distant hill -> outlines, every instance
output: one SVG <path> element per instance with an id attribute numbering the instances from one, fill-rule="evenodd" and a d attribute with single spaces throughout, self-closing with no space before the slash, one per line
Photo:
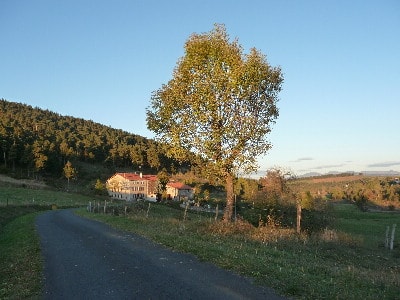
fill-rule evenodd
<path id="1" fill-rule="evenodd" d="M 311 172 L 300 175 L 299 178 L 320 177 L 346 176 L 351 175 L 355 175 L 376 176 L 400 176 L 400 172 L 392 170 L 388 171 L 365 171 L 357 172 L 353 171 L 341 172 L 337 172 L 333 171 L 326 173 Z"/>
<path id="2" fill-rule="evenodd" d="M 120 169 L 136 170 L 140 169 L 144 171 L 154 172 L 163 168 L 169 169 L 186 168 L 190 165 L 189 161 L 181 165 L 166 156 L 165 147 L 154 141 L 144 137 L 87 120 L 70 116 L 64 116 L 50 111 L 24 104 L 6 101 L 5 99 L 0 99 L 0 173 L 13 173 L 23 177 L 30 177 L 38 175 L 57 178 L 62 177 L 64 165 L 68 161 L 80 165 L 87 164 L 100 165 L 111 173 Z"/>
<path id="3" fill-rule="evenodd" d="M 398 171 L 391 170 L 387 171 L 362 171 L 361 173 L 365 175 L 372 176 L 400 176 L 400 172 Z"/>

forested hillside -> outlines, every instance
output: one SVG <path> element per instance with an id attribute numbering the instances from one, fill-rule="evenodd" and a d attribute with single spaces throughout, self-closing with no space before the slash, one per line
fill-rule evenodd
<path id="1" fill-rule="evenodd" d="M 63 168 L 68 160 L 74 163 L 84 162 L 94 164 L 100 164 L 112 172 L 124 168 L 135 170 L 141 169 L 148 172 L 156 172 L 163 168 L 175 170 L 179 167 L 188 167 L 190 163 L 180 164 L 166 157 L 165 148 L 153 140 L 87 120 L 62 115 L 49 111 L 23 104 L 10 102 L 0 98 L 0 149 L 1 153 L 0 168 L 0 173 L 14 173 L 18 170 L 27 177 L 38 176 L 62 176 Z"/>

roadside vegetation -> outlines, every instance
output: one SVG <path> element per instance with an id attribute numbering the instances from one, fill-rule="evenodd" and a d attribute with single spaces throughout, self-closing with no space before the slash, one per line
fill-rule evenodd
<path id="1" fill-rule="evenodd" d="M 266 224 L 256 227 L 241 219 L 233 223 L 216 222 L 214 213 L 192 212 L 166 204 L 150 204 L 143 202 L 130 205 L 125 215 L 125 204 L 109 206 L 110 214 L 88 212 L 84 210 L 79 211 L 80 215 L 108 223 L 115 227 L 143 235 L 169 248 L 194 254 L 201 260 L 208 261 L 246 276 L 254 278 L 257 284 L 265 285 L 273 288 L 282 294 L 298 299 L 378 299 L 397 299 L 400 288 L 400 246 L 397 240 L 393 251 L 384 247 L 384 243 L 386 226 L 400 223 L 400 215 L 396 213 L 364 213 L 351 204 L 335 204 L 333 210 L 336 222 L 334 229 L 326 229 L 318 232 L 297 234 L 293 228 L 278 227 Z"/>
<path id="2" fill-rule="evenodd" d="M 35 232 L 34 221 L 37 214 L 32 212 L 16 218 L 0 228 L 0 299 L 15 299 L 40 298 L 41 284 L 42 263 L 39 239 Z M 4 213 L 4 209 L 0 208 L 0 212 Z"/>

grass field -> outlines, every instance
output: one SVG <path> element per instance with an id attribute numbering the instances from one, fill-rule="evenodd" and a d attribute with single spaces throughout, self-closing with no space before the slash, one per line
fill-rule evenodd
<path id="1" fill-rule="evenodd" d="M 201 259 L 254 278 L 257 283 L 271 287 L 283 295 L 298 299 L 399 299 L 400 291 L 400 228 L 396 233 L 394 250 L 391 251 L 383 247 L 386 227 L 396 223 L 400 226 L 400 214 L 392 213 L 361 212 L 349 204 L 335 204 L 336 223 L 334 228 L 317 235 L 296 235 L 293 230 L 264 227 L 256 229 L 243 222 L 225 225 L 219 222 L 215 222 L 213 214 L 195 213 L 190 212 L 184 219 L 185 212 L 174 207 L 158 204 L 140 203 L 129 207 L 127 216 L 122 209 L 119 216 L 101 213 L 89 213 L 83 208 L 77 212 L 84 216 L 106 222 L 116 227 L 144 235 L 165 246 L 180 251 L 193 253 Z M 54 203 L 57 207 L 70 206 L 85 206 L 94 198 L 46 190 L 33 190 L 25 188 L 7 187 L 0 187 L 0 210 L 2 223 L 0 229 L 0 299 L 36 298 L 40 294 L 41 274 L 42 266 L 38 239 L 34 232 L 34 218 L 39 213 L 35 207 L 50 209 Z M 42 205 L 32 206 L 33 198 L 36 204 Z M 10 205 L 6 207 L 6 198 Z"/>
<path id="2" fill-rule="evenodd" d="M 372 249 L 378 248 L 379 249 L 383 247 L 386 236 L 386 230 L 389 225 L 390 233 L 391 232 L 393 224 L 397 224 L 397 237 L 396 244 L 399 249 L 400 247 L 400 214 L 395 212 L 361 212 L 355 205 L 349 204 L 343 204 L 335 206 L 337 217 L 336 228 L 337 230 L 351 234 L 352 237 L 361 239 L 363 242 L 363 246 Z"/>
<path id="3" fill-rule="evenodd" d="M 0 207 L 10 205 L 20 206 L 27 205 L 55 205 L 59 207 L 74 207 L 78 206 L 87 205 L 88 201 L 95 199 L 92 197 L 84 196 L 74 193 L 61 192 L 48 189 L 33 189 L 21 187 L 8 186 L 4 187 L 0 187 Z"/>

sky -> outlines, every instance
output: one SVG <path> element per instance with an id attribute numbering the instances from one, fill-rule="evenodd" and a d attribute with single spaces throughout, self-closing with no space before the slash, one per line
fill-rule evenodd
<path id="1" fill-rule="evenodd" d="M 396 0 L 318 0 L 314 1 L 288 0 L 211 0 L 197 1 L 175 0 L 164 1 L 146 0 L 34 0 L 0 0 L 0 98 L 29 105 L 61 114 L 90 120 L 150 138 L 155 136 L 146 126 L 146 109 L 149 105 L 152 93 L 168 82 L 178 61 L 184 54 L 184 44 L 191 34 L 209 32 L 215 23 L 224 24 L 231 39 L 237 38 L 247 54 L 252 46 L 261 51 L 272 66 L 280 66 L 283 72 L 284 80 L 278 103 L 280 114 L 269 137 L 273 146 L 265 156 L 259 158 L 259 173 L 263 174 L 268 169 L 278 167 L 299 175 L 311 172 L 381 171 L 400 170 L 400 1 Z"/>

